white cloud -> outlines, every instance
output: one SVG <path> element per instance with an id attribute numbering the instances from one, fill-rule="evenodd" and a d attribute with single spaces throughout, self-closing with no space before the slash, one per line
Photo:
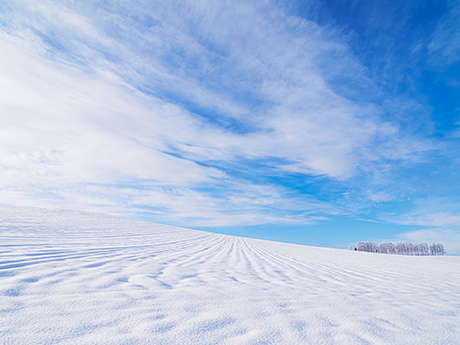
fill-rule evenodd
<path id="1" fill-rule="evenodd" d="M 460 226 L 460 213 L 453 214 L 446 212 L 433 212 L 427 211 L 421 214 L 419 213 L 412 213 L 408 214 L 402 218 L 398 222 L 401 224 L 413 225 L 434 226 L 439 227 Z"/>
<path id="2" fill-rule="evenodd" d="M 111 182 L 106 180 L 112 174 L 116 174 L 117 180 L 126 176 L 132 178 L 179 182 L 187 180 L 198 182 L 214 177 L 223 177 L 224 173 L 160 152 L 167 149 L 160 139 L 162 135 L 166 137 L 174 135 L 175 130 L 182 131 L 189 130 L 181 127 L 187 125 L 184 113 L 175 118 L 174 112 L 163 109 L 160 103 L 153 110 L 143 106 L 138 94 L 124 92 L 121 85 L 117 86 L 103 81 L 85 76 L 80 71 L 35 57 L 31 59 L 23 52 L 16 52 L 17 46 L 3 40 L 2 44 L 9 53 L 3 54 L 1 64 L 3 78 L 1 82 L 1 91 L 6 101 L 1 104 L 3 116 L 2 137 L 4 142 L 2 146 L 2 161 L 9 169 L 28 167 L 27 171 L 40 175 L 40 168 L 46 169 L 51 184 L 57 177 L 64 178 L 70 182 L 81 180 L 92 182 Z M 166 122 L 161 118 L 166 115 L 172 122 Z M 143 141 L 142 145 L 135 141 L 138 136 Z"/>
<path id="3" fill-rule="evenodd" d="M 287 16 L 270 4 L 248 4 L 182 3 L 171 2 L 152 9 L 148 6 L 142 6 L 142 12 L 132 6 L 118 4 L 102 7 L 83 6 L 76 8 L 77 14 L 62 6 L 54 6 L 50 13 L 43 4 L 37 8 L 29 3 L 27 15 L 38 19 L 32 23 L 62 45 L 67 45 L 64 50 L 54 49 L 61 59 L 75 59 L 93 68 L 109 69 L 137 87 L 144 87 L 155 93 L 159 89 L 179 96 L 211 111 L 226 124 L 226 117 L 236 118 L 238 125 L 250 128 L 256 135 L 232 138 L 222 149 L 247 157 L 280 157 L 290 162 L 277 168 L 309 174 L 323 174 L 336 178 L 346 178 L 356 174 L 356 169 L 369 155 L 368 149 L 374 146 L 376 137 L 387 138 L 388 128 L 393 126 L 378 119 L 378 109 L 365 105 L 352 104 L 332 91 L 328 85 L 327 75 L 337 75 L 337 69 L 353 75 L 353 84 L 369 83 L 363 72 L 363 68 L 354 58 L 346 46 L 335 40 L 318 25 L 303 19 Z M 410 146 L 406 143 L 386 149 L 385 155 L 391 159 L 411 158 L 412 148 L 406 155 L 401 148 Z M 260 108 L 239 100 L 239 96 L 246 96 L 267 105 Z M 71 25 L 64 21 L 53 21 L 54 17 L 68 17 Z M 148 20 L 154 23 L 148 28 L 137 23 Z M 207 141 L 206 147 L 214 147 L 216 143 Z M 91 20 L 82 18 L 82 14 L 92 16 Z M 60 41 L 56 31 L 67 39 Z M 398 138 L 398 133 L 392 133 L 392 141 Z M 324 64 L 323 59 L 329 59 L 330 67 Z M 377 150 L 372 153 L 382 159 Z M 117 11 L 123 12 L 124 21 Z M 112 61 L 113 54 L 117 56 L 116 61 Z"/>
<path id="4" fill-rule="evenodd" d="M 420 230 L 404 233 L 397 235 L 399 237 L 407 240 L 416 242 L 437 243 L 442 243 L 444 246 L 448 254 L 460 254 L 460 233 L 452 229 L 444 229 L 435 228 L 429 229 Z"/>
<path id="5" fill-rule="evenodd" d="M 368 194 L 368 198 L 373 202 L 377 203 L 386 202 L 392 200 L 392 196 L 385 192 L 375 192 L 369 191 Z"/>
<path id="6" fill-rule="evenodd" d="M 430 199 L 422 199 L 414 200 L 415 209 L 399 216 L 388 216 L 386 220 L 399 224 L 424 227 L 427 228 L 405 233 L 398 234 L 397 237 L 406 239 L 411 241 L 422 242 L 436 242 L 443 243 L 449 254 L 460 254 L 460 233 L 458 229 L 460 228 L 460 213 L 458 212 L 460 205 L 447 198 L 432 198 Z"/>
<path id="7" fill-rule="evenodd" d="M 80 208 L 123 214 L 139 211 L 143 206 L 164 210 L 158 218 L 169 221 L 178 215 L 189 222 L 185 224 L 207 225 L 256 224 L 280 221 L 302 223 L 310 222 L 313 218 L 309 215 L 285 218 L 277 212 L 268 215 L 265 208 L 276 205 L 276 209 L 321 209 L 315 201 L 291 201 L 286 192 L 275 186 L 259 186 L 243 183 L 228 176 L 222 171 L 165 153 L 171 144 L 205 151 L 206 159 L 225 159 L 225 150 L 219 150 L 219 140 L 231 142 L 236 135 L 200 123 L 184 110 L 151 97 L 147 97 L 119 82 L 113 82 L 113 76 L 90 76 L 74 68 L 36 56 L 33 49 L 19 45 L 21 41 L 2 35 L 1 40 L 6 53 L 0 57 L 0 70 L 4 77 L 0 82 L 0 90 L 7 100 L 0 104 L 2 117 L 0 155 L 0 185 L 2 192 L 0 203 L 16 205 Z M 226 197 L 221 197 L 193 189 L 204 185 L 215 189 L 221 185 Z"/>
<path id="8" fill-rule="evenodd" d="M 444 228 L 451 227 L 456 227 L 460 226 L 460 204 L 453 199 L 449 198 L 438 198 L 433 197 L 429 198 L 413 199 L 413 204 L 415 205 L 414 209 L 395 217 L 388 216 L 385 220 L 390 220 L 399 224 L 424 226 Z"/>
<path id="9" fill-rule="evenodd" d="M 251 164 L 279 175 L 294 173 L 344 180 L 363 172 L 371 175 L 381 170 L 382 161 L 403 159 L 415 162 L 430 146 L 401 131 L 398 126 L 382 119 L 378 105 L 370 104 L 366 97 L 357 97 L 361 101 L 351 102 L 333 90 L 331 79 L 339 74 L 350 81 L 349 93 L 360 93 L 353 86 L 371 84 L 364 68 L 338 36 L 307 20 L 290 16 L 269 2 L 163 2 L 153 7 L 125 2 L 94 5 L 90 2 L 67 3 L 18 1 L 15 10 L 0 17 L 9 24 L 3 27 L 8 33 L 0 35 L 0 90 L 2 97 L 0 108 L 0 186 L 4 192 L 0 197 L 0 204 L 37 203 L 57 206 L 105 208 L 116 211 L 152 206 L 164 212 L 164 217 L 171 215 L 215 225 L 256 224 L 280 221 L 307 223 L 326 214 L 338 214 L 339 207 L 300 195 L 272 182 L 252 182 Z M 369 193 L 381 201 L 387 196 Z"/>
<path id="10" fill-rule="evenodd" d="M 450 7 L 449 10 L 440 21 L 433 34 L 432 40 L 428 46 L 429 50 L 432 55 L 432 62 L 436 65 L 442 65 L 454 63 L 460 59 L 460 29 L 458 23 L 460 20 L 460 5 L 458 1 L 453 1 L 449 3 Z"/>

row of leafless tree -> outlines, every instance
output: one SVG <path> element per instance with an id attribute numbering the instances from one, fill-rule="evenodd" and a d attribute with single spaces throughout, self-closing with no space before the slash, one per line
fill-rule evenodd
<path id="1" fill-rule="evenodd" d="M 391 243 L 389 242 L 378 245 L 375 243 L 367 241 L 367 242 L 360 241 L 359 243 L 358 241 L 354 250 L 361 251 L 377 253 L 407 255 L 445 255 L 445 250 L 443 245 L 439 243 L 434 243 L 430 245 L 426 243 L 417 243 L 403 242 Z M 350 246 L 351 251 L 354 246 Z"/>

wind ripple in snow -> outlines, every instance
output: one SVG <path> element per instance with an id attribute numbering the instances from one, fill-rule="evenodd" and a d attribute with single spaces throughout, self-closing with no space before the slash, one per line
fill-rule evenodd
<path id="1" fill-rule="evenodd" d="M 0 343 L 9 344 L 252 344 L 458 344 L 460 292 L 459 257 L 415 257 L 383 255 L 287 244 L 221 235 L 90 213 L 19 208 L 0 208 Z"/>

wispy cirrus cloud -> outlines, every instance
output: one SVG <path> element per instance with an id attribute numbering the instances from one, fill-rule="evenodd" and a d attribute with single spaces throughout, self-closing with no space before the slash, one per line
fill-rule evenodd
<path id="1" fill-rule="evenodd" d="M 1 90 L 7 101 L 2 104 L 3 111 L 12 115 L 3 118 L 2 135 L 2 203 L 84 208 L 129 214 L 131 209 L 159 210 L 167 216 L 159 214 L 158 218 L 169 222 L 168 214 L 186 219 L 188 224 L 212 225 L 253 224 L 278 221 L 297 222 L 309 222 L 310 216 L 289 216 L 289 212 L 314 209 L 320 212 L 318 200 L 298 200 L 287 190 L 278 186 L 249 184 L 242 179 L 232 177 L 219 169 L 171 154 L 172 146 L 184 145 L 193 155 L 193 148 L 205 150 L 206 159 L 221 160 L 226 157 L 217 143 L 221 138 L 230 142 L 238 137 L 217 127 L 198 121 L 188 112 L 181 108 L 144 95 L 130 88 L 113 75 L 89 76 L 77 69 L 35 56 L 32 64 L 30 48 L 18 46 L 16 41 L 6 37 L 2 43 L 9 53 L 2 56 L 3 78 Z M 267 208 L 277 208 L 267 214 Z M 217 144 L 212 146 L 212 138 Z M 325 210 L 331 207 L 322 205 Z"/>
<path id="2" fill-rule="evenodd" d="M 460 226 L 460 205 L 459 203 L 448 198 L 432 198 L 425 199 L 414 200 L 415 207 L 407 212 L 392 218 L 393 221 L 401 224 L 414 225 L 443 228 L 451 228 Z"/>
<path id="3" fill-rule="evenodd" d="M 404 216 L 400 221 L 401 224 L 415 225 L 432 226 L 445 227 L 460 226 L 460 213 L 453 214 L 448 212 L 427 212 L 422 214 L 420 213 L 411 213 Z"/>
<path id="4" fill-rule="evenodd" d="M 459 61 L 460 57 L 460 30 L 458 23 L 460 20 L 460 4 L 456 1 L 448 2 L 449 6 L 449 11 L 442 17 L 433 34 L 431 41 L 428 46 L 431 57 L 431 62 L 437 65 L 448 65 Z"/>
<path id="5" fill-rule="evenodd" d="M 0 186 L 3 191 L 0 202 L 4 204 L 32 204 L 95 209 L 121 213 L 152 212 L 158 220 L 209 226 L 282 222 L 303 224 L 335 214 L 350 214 L 368 204 L 392 200 L 392 192 L 380 192 L 382 181 L 390 178 L 395 164 L 417 165 L 435 145 L 431 141 L 405 129 L 384 112 L 384 107 L 365 91 L 380 91 L 338 31 L 291 14 L 272 2 L 128 2 L 14 1 L 1 4 L 2 53 L 0 57 L 0 90 L 4 98 L 1 104 Z M 322 189 L 336 182 L 335 196 L 326 199 L 304 185 L 317 180 L 327 182 Z M 342 196 L 350 183 L 358 196 L 350 207 Z"/>
<path id="6" fill-rule="evenodd" d="M 448 254 L 457 253 L 457 255 L 460 251 L 460 234 L 452 228 L 431 228 L 427 229 L 424 229 L 398 234 L 397 237 L 407 240 L 416 242 L 435 243 L 443 243 Z"/>

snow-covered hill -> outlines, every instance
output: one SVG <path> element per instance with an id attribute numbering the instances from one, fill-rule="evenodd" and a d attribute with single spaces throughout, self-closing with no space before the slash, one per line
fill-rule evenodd
<path id="1" fill-rule="evenodd" d="M 460 344 L 460 257 L 417 257 L 386 255 L 295 245 L 221 235 L 90 213 L 19 208 L 0 208 L 0 344 L 329 344 Z"/>

